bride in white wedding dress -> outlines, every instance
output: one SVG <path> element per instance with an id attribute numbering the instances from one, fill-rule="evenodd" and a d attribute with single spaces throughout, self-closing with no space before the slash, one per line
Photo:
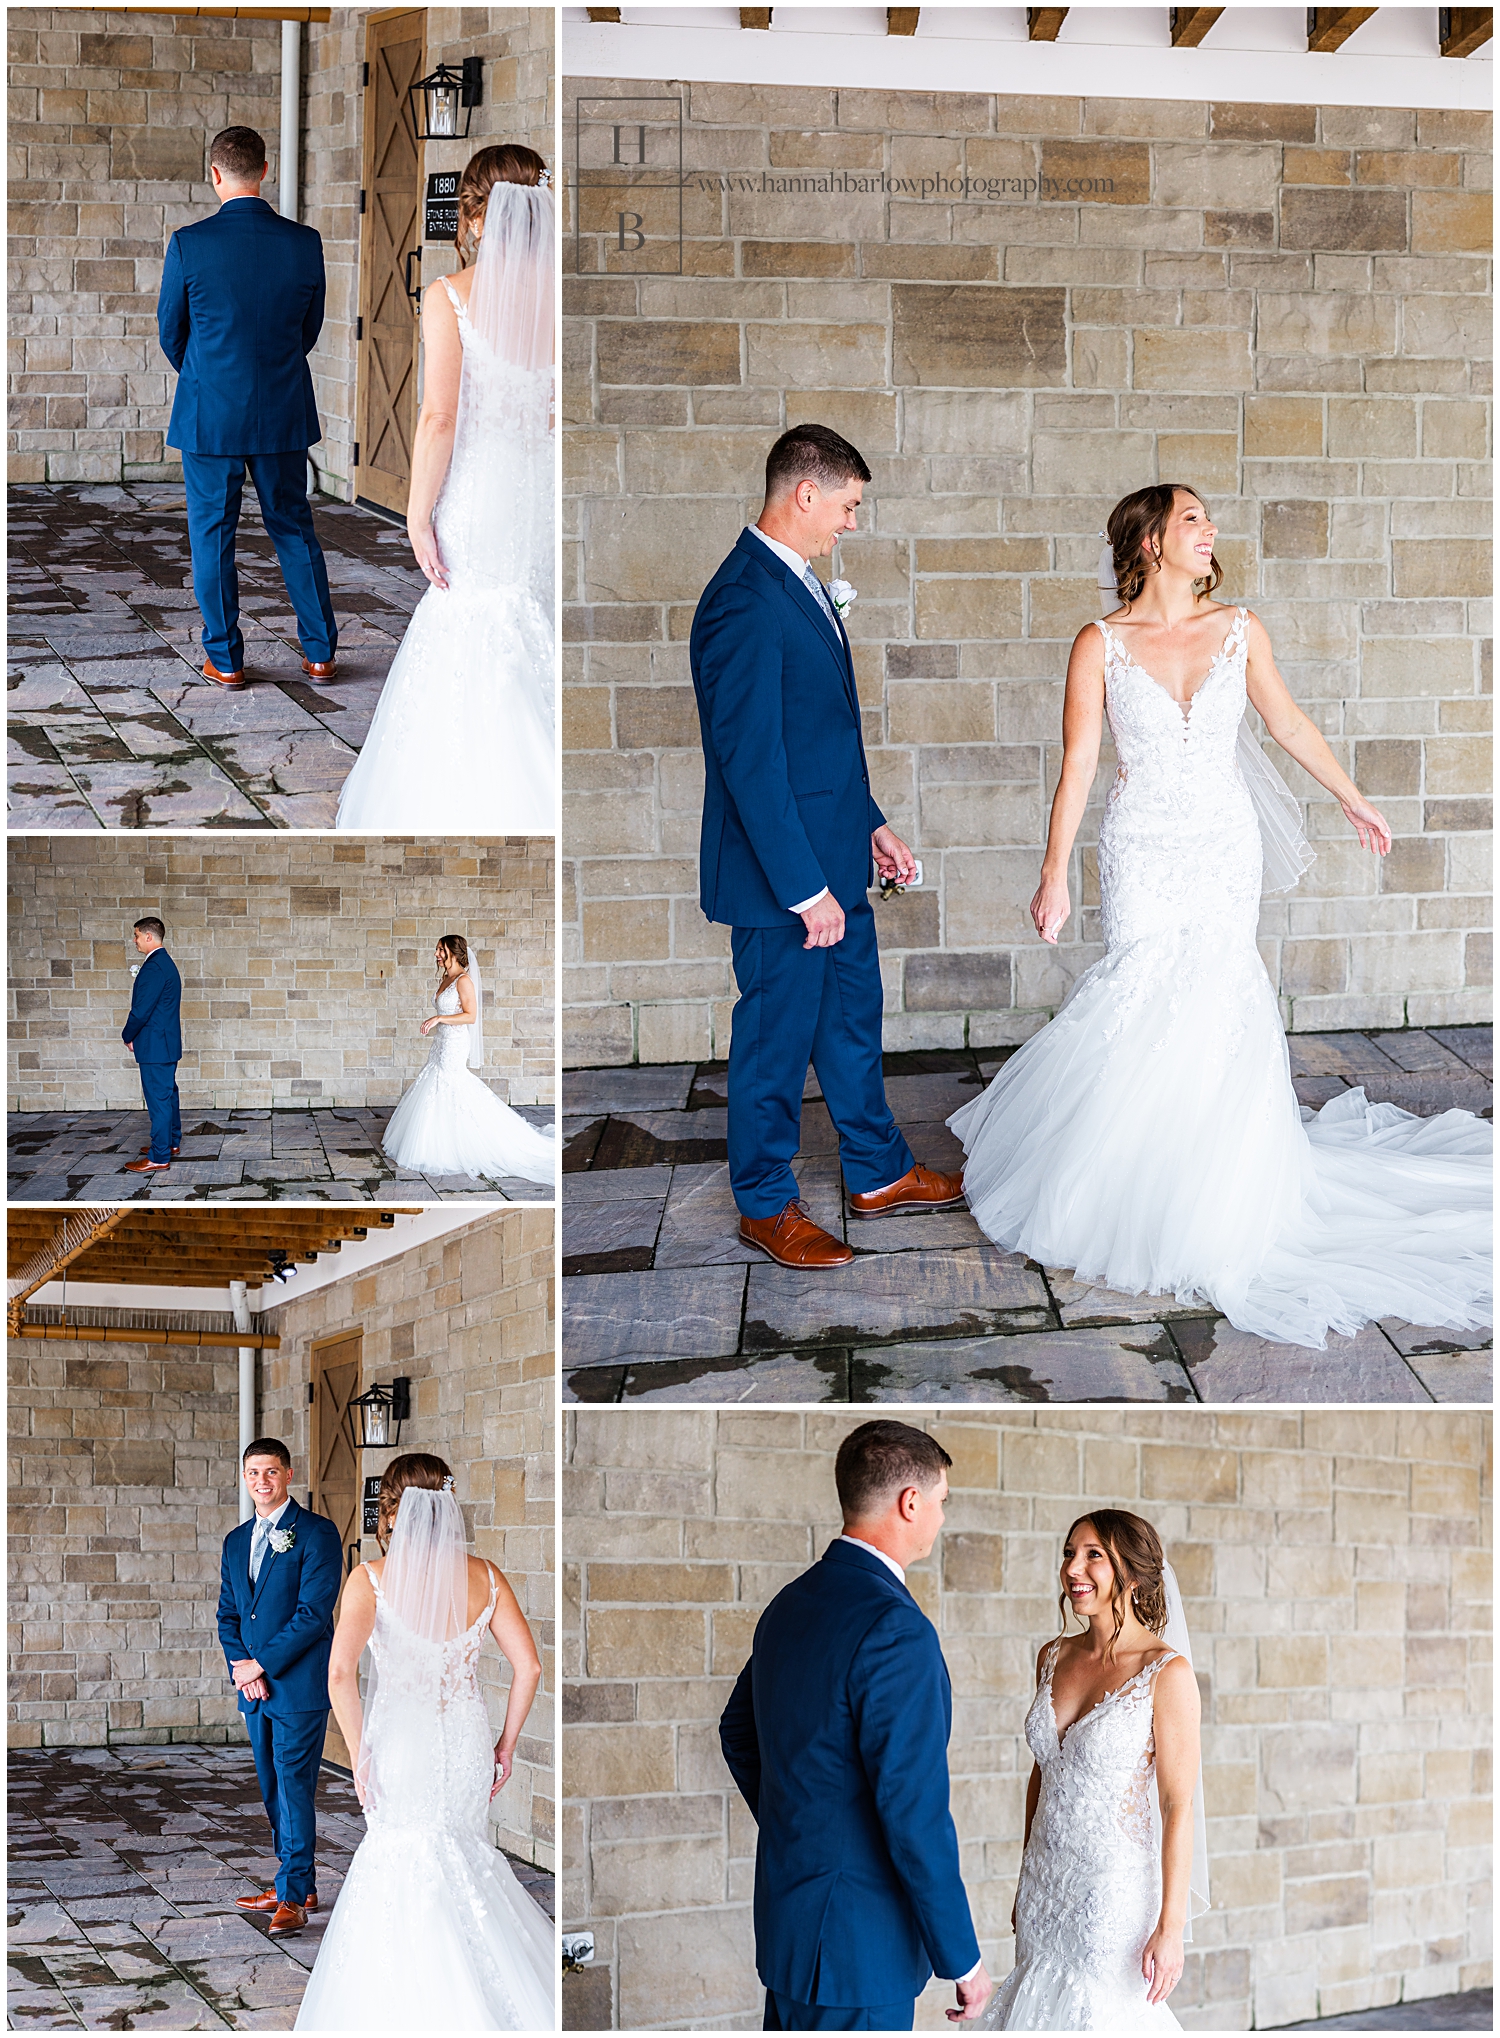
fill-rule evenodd
<path id="1" fill-rule="evenodd" d="M 440 976 L 433 1015 L 421 1022 L 422 1035 L 435 1035 L 427 1064 L 403 1095 L 386 1126 L 382 1151 L 402 1168 L 432 1175 L 515 1176 L 554 1187 L 557 1168 L 557 1142 L 497 1097 L 473 1071 L 483 1064 L 483 991 L 464 936 L 443 935 L 436 946 L 435 960 Z"/>
<path id="2" fill-rule="evenodd" d="M 1074 1523 L 1066 1539 L 1061 1570 L 1064 1634 L 1040 1650 L 1037 1689 L 1024 1726 L 1035 1761 L 1027 1792 L 1023 1856 L 1012 1920 L 1016 1935 L 1015 1964 L 980 2021 L 986 2029 L 1060 2032 L 1175 2030 L 1181 2028 L 1165 2003 L 1181 1976 L 1193 1919 L 1210 1908 L 1200 1749 L 1199 1698 L 1177 1582 L 1151 1525 L 1124 1511 L 1102 1509 Z M 1067 1634 L 1069 1613 L 1086 1624 L 1082 1634 Z"/>
<path id="3" fill-rule="evenodd" d="M 1098 861 L 1106 954 L 1076 981 L 1054 1020 L 1007 1060 L 987 1089 L 948 1120 L 968 1153 L 963 1186 L 977 1222 L 996 1243 L 1115 1290 L 1208 1301 L 1240 1329 L 1281 1343 L 1322 1348 L 1329 1331 L 1350 1335 L 1372 1318 L 1470 1330 L 1490 1322 L 1492 1135 L 1489 1125 L 1457 1109 L 1425 1120 L 1351 1089 L 1315 1114 L 1298 1109 L 1276 998 L 1255 944 L 1261 891 L 1291 886 L 1311 859 L 1296 806 L 1244 724 L 1247 696 L 1276 742 L 1336 798 L 1365 848 L 1385 855 L 1391 832 L 1287 693 L 1259 619 L 1208 599 L 1219 579 L 1210 517 L 1194 492 L 1163 483 L 1123 499 L 1108 519 L 1120 608 L 1074 640 L 1064 706 L 1064 758 L 1032 921 L 1051 944 L 1071 912 L 1066 867 L 1093 780 L 1106 713 L 1120 765 L 1099 826 Z"/>
<path id="4" fill-rule="evenodd" d="M 294 2027 L 317 2031 L 552 2030 L 554 2020 L 554 1931 L 492 1841 L 486 1808 L 509 1777 L 515 1749 L 542 1674 L 535 1642 L 510 1586 L 495 1568 L 467 1554 L 465 1529 L 447 1464 L 427 1454 L 406 1454 L 387 1467 L 380 1488 L 378 1536 L 385 1556 L 351 1573 L 343 1592 L 329 1668 L 330 1700 L 350 1755 L 368 1830 L 348 1869 Z M 511 1666 L 512 1677 L 500 1739 L 493 1741 L 477 1670 L 487 1633 Z M 362 1706 L 356 1667 L 368 1643 L 371 1664 Z"/>
<path id="5" fill-rule="evenodd" d="M 337 829 L 408 833 L 554 833 L 556 821 L 553 328 L 556 251 L 554 204 L 542 159 L 528 148 L 498 144 L 479 151 L 463 172 L 459 192 L 459 274 L 433 282 L 423 295 L 423 399 L 413 448 L 407 526 L 416 559 L 429 582 L 391 666 L 369 732 L 339 799 Z"/>

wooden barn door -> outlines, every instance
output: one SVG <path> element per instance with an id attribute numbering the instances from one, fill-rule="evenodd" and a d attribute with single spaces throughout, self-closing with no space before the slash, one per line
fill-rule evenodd
<path id="1" fill-rule="evenodd" d="M 372 14 L 366 24 L 367 85 L 364 95 L 358 310 L 355 497 L 371 506 L 405 514 L 417 413 L 418 300 L 407 292 L 419 288 L 418 264 L 407 259 L 421 244 L 420 146 L 415 138 L 408 88 L 425 74 L 425 9 Z"/>
<path id="2" fill-rule="evenodd" d="M 360 1517 L 360 1461 L 347 1412 L 350 1400 L 361 1392 L 361 1333 L 354 1332 L 312 1347 L 311 1502 L 313 1510 L 326 1516 L 337 1526 L 344 1555 L 345 1578 L 359 1561 Z M 324 1756 L 348 1770 L 353 1764 L 334 1716 L 330 1711 Z"/>

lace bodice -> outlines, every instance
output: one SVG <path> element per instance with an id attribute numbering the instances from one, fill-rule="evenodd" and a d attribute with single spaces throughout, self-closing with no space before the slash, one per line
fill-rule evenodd
<path id="1" fill-rule="evenodd" d="M 483 1637 L 494 1612 L 499 1586 L 492 1570 L 489 1603 L 476 1621 L 452 1641 L 437 1644 L 411 1632 L 388 1607 L 376 1573 L 366 1564 L 375 1592 L 376 1616 L 369 1647 L 376 1674 L 373 1699 L 363 1727 L 371 1767 L 366 1816 L 391 1824 L 483 1830 L 493 1761 L 493 1741 L 477 1672 Z"/>
<path id="2" fill-rule="evenodd" d="M 1040 1682 L 1025 1721 L 1026 1739 L 1040 1771 L 1040 1789 L 1017 1890 L 1016 1962 L 984 2020 L 991 2029 L 1064 2030 L 1178 2028 L 1169 2010 L 1147 2004 L 1139 1957 L 1161 1913 L 1160 1863 L 1149 1790 L 1154 1768 L 1154 1693 L 1157 1676 L 1177 1652 L 1167 1651 L 1059 1733 L 1051 1693 L 1060 1639 L 1044 1653 Z"/>
<path id="3" fill-rule="evenodd" d="M 468 1026 L 441 1025 L 434 1028 L 430 1036 L 429 1066 L 444 1075 L 466 1068 L 471 1030 Z M 434 996 L 433 1009 L 441 1018 L 460 1013 L 461 1001 L 457 980 Z"/>
<path id="4" fill-rule="evenodd" d="M 1097 624 L 1105 640 L 1106 711 L 1124 782 L 1142 780 L 1169 797 L 1205 779 L 1235 774 L 1234 756 L 1239 726 L 1245 712 L 1248 609 L 1237 607 L 1227 635 L 1189 701 L 1181 705 L 1133 657 L 1118 634 L 1102 619 Z"/>

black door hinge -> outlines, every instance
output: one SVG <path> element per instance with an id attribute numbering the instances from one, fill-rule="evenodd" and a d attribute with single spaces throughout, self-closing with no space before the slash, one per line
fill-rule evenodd
<path id="1" fill-rule="evenodd" d="M 369 64 L 366 60 L 362 66 L 362 85 L 367 88 L 370 82 L 369 71 Z"/>
<path id="2" fill-rule="evenodd" d="M 359 211 L 360 215 L 364 215 L 366 210 L 366 192 L 361 188 L 359 202 Z"/>
<path id="3" fill-rule="evenodd" d="M 314 1405 L 315 1395 L 315 1390 L 313 1385 L 309 1383 L 307 1388 L 308 1404 L 310 1406 Z"/>
<path id="4" fill-rule="evenodd" d="M 357 467 L 360 463 L 360 443 L 355 441 L 353 451 L 353 466 Z"/>
<path id="5" fill-rule="evenodd" d="M 362 316 L 357 316 L 356 323 L 356 342 L 362 340 L 362 335 L 363 321 Z"/>

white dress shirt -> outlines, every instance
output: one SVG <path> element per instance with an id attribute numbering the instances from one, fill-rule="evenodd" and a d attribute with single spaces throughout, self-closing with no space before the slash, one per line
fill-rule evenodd
<path id="1" fill-rule="evenodd" d="M 838 1540 L 867 1551 L 880 1559 L 904 1586 L 906 1581 L 904 1569 L 891 1557 L 863 1539 L 842 1532 Z M 983 1958 L 964 1976 L 956 1978 L 960 1983 L 966 1983 L 979 1973 L 983 1965 Z"/>
<path id="2" fill-rule="evenodd" d="M 270 1549 L 269 1538 L 270 1532 L 274 1529 L 290 1504 L 291 1494 L 272 1515 L 262 1517 L 257 1515 L 254 1519 L 254 1526 L 252 1530 L 252 1558 L 257 1535 L 259 1535 L 263 1546 L 262 1564 L 264 1560 L 264 1552 Z M 252 1582 L 258 1582 L 256 1571 L 252 1569 Z"/>
<path id="3" fill-rule="evenodd" d="M 795 573 L 800 581 L 804 578 L 810 562 L 790 547 L 770 537 L 756 525 L 752 524 L 748 529 Z M 801 914 L 830 894 L 826 884 L 818 893 L 788 909 L 795 914 Z"/>

